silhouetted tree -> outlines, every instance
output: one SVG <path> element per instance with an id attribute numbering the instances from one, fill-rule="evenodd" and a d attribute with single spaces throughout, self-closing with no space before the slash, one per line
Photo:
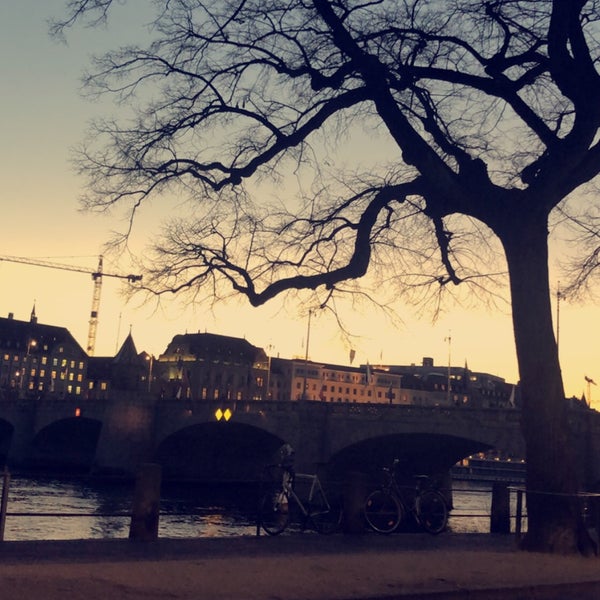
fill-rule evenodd
<path id="1" fill-rule="evenodd" d="M 599 3 L 579 0 L 172 0 L 158 3 L 148 45 L 124 47 L 97 59 L 87 82 L 89 89 L 116 94 L 133 109 L 129 121 L 96 123 L 91 139 L 80 155 L 80 167 L 90 180 L 86 206 L 103 209 L 116 204 L 131 206 L 131 218 L 148 197 L 184 193 L 201 207 L 195 219 L 172 220 L 157 248 L 159 258 L 152 268 L 155 292 L 209 289 L 217 295 L 225 284 L 257 306 L 289 289 L 312 289 L 327 297 L 375 267 L 383 277 L 404 289 L 434 283 L 442 289 L 461 283 L 478 286 L 477 274 L 487 273 L 481 241 L 499 239 L 507 262 L 523 406 L 522 417 L 528 468 L 528 548 L 547 551 L 573 551 L 587 543 L 572 495 L 578 490 L 562 381 L 552 324 L 548 261 L 549 216 L 571 193 L 596 177 L 600 168 Z M 112 0 L 70 0 L 66 18 L 54 28 L 58 34 L 78 20 L 99 24 L 114 9 Z M 292 169 L 305 193 L 286 200 L 283 175 Z M 280 204 L 266 201 L 260 184 L 273 177 L 281 191 Z M 348 149 L 357 131 L 362 130 L 364 143 Z M 352 158 L 354 170 L 342 169 Z"/>

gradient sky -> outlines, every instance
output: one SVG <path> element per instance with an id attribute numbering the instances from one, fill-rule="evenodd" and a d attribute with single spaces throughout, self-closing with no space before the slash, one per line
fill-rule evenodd
<path id="1" fill-rule="evenodd" d="M 123 225 L 115 217 L 79 213 L 78 203 L 83 183 L 69 164 L 70 149 L 81 141 L 87 120 L 105 109 L 80 97 L 79 79 L 90 52 L 112 45 L 114 31 L 75 30 L 66 46 L 48 38 L 46 19 L 61 12 L 64 0 L 21 0 L 0 3 L 0 74 L 1 78 L 0 205 L 0 254 L 44 259 L 96 269 L 99 254 L 111 231 Z M 355 364 L 383 362 L 401 364 L 419 363 L 427 355 L 440 366 L 468 364 L 470 369 L 496 374 L 513 383 L 518 380 L 511 320 L 507 311 L 453 311 L 432 324 L 428 316 L 417 318 L 413 309 L 400 305 L 396 308 L 405 323 L 399 329 L 368 311 L 347 313 L 344 319 L 354 337 L 351 342 L 341 338 L 335 319 L 321 312 L 312 318 L 309 353 L 312 360 L 348 364 L 350 347 L 356 350 Z M 104 277 L 95 355 L 112 355 L 131 329 L 138 349 L 159 355 L 175 334 L 202 331 L 242 337 L 283 357 L 304 356 L 307 330 L 307 315 L 289 302 L 278 301 L 256 310 L 241 302 L 213 310 L 165 302 L 160 309 L 123 300 L 120 280 Z M 93 287 L 91 275 L 0 261 L 0 317 L 12 311 L 17 319 L 28 319 L 34 302 L 39 322 L 67 327 L 85 349 Z M 597 304 L 577 306 L 563 302 L 560 309 L 560 354 L 567 396 L 588 394 L 585 375 L 600 382 L 600 311 Z M 133 26 L 133 9 L 126 7 L 118 24 L 122 31 Z M 124 266 L 105 261 L 104 272 L 124 272 Z M 593 406 L 600 409 L 600 387 L 591 386 Z M 155 228 L 151 219 L 161 215 L 156 211 L 148 220 L 148 236 Z"/>

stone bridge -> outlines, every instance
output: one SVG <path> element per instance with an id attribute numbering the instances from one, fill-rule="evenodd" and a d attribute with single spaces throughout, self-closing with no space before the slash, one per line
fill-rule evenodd
<path id="1" fill-rule="evenodd" d="M 288 441 L 296 450 L 298 470 L 310 472 L 322 468 L 337 474 L 352 470 L 369 472 L 401 456 L 415 472 L 443 472 L 460 459 L 476 452 L 493 448 L 507 456 L 524 457 L 524 446 L 520 430 L 520 411 L 513 409 L 450 407 L 424 407 L 404 405 L 274 401 L 228 402 L 158 399 L 149 395 L 121 393 L 105 400 L 86 400 L 70 398 L 22 399 L 0 402 L 0 454 L 11 467 L 69 470 L 131 476 L 142 462 L 160 462 L 166 478 L 216 480 L 256 480 L 265 464 L 270 463 L 281 444 Z M 570 412 L 575 446 L 583 480 L 592 483 L 600 479 L 600 413 L 573 408 Z"/>

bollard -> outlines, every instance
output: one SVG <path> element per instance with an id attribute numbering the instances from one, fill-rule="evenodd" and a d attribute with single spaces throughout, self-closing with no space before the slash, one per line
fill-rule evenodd
<path id="1" fill-rule="evenodd" d="M 159 512 L 161 477 L 161 467 L 157 464 L 147 463 L 141 465 L 137 474 L 129 537 L 130 540 L 141 541 L 155 541 L 158 537 Z"/>
<path id="2" fill-rule="evenodd" d="M 365 474 L 360 472 L 350 472 L 347 477 L 343 497 L 343 533 L 356 534 L 364 533 L 365 529 L 363 512 L 367 486 Z"/>
<path id="3" fill-rule="evenodd" d="M 0 541 L 4 541 L 4 537 L 6 518 L 7 509 L 8 501 L 8 496 L 10 480 L 10 474 L 7 468 L 5 466 L 3 474 L 3 485 L 1 498 L 0 505 Z"/>
<path id="4" fill-rule="evenodd" d="M 506 534 L 510 533 L 510 498 L 508 484 L 501 482 L 494 482 L 492 490 L 491 517 L 490 518 L 490 532 Z"/>

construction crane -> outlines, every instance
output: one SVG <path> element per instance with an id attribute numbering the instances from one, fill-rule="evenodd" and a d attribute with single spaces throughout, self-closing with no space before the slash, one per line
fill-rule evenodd
<path id="1" fill-rule="evenodd" d="M 0 261 L 12 262 L 57 269 L 86 273 L 91 274 L 94 284 L 87 342 L 87 352 L 89 356 L 93 356 L 95 348 L 96 334 L 98 323 L 98 318 L 100 303 L 102 280 L 103 276 L 125 279 L 132 283 L 141 281 L 142 275 L 107 273 L 103 271 L 103 255 L 99 256 L 98 268 L 94 271 L 89 268 L 23 257 L 9 256 L 0 255 Z"/>

